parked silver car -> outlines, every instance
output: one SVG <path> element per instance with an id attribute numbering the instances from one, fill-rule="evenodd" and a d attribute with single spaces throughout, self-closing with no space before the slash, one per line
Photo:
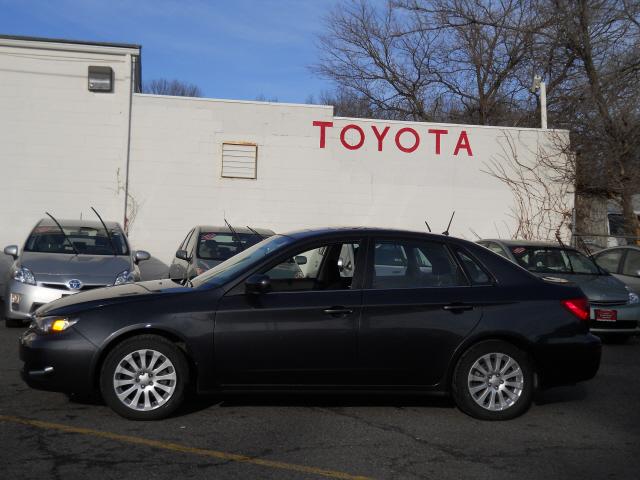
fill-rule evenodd
<path id="1" fill-rule="evenodd" d="M 640 335 L 640 297 L 622 282 L 601 268 L 591 259 L 575 249 L 557 244 L 522 240 L 484 239 L 476 242 L 541 277 L 550 277 L 567 280 L 577 284 L 584 292 L 590 302 L 590 318 L 589 323 L 591 332 L 612 341 L 623 341 L 633 335 Z"/>
<path id="2" fill-rule="evenodd" d="M 5 317 L 7 326 L 18 326 L 29 320 L 32 313 L 42 305 L 67 295 L 101 287 L 138 281 L 140 277 L 138 262 L 149 259 L 149 253 L 141 250 L 131 252 L 125 235 L 118 223 L 80 220 L 65 220 L 41 219 L 28 236 L 21 253 L 17 245 L 6 246 L 4 253 L 14 258 L 6 284 L 5 301 Z"/>
<path id="3" fill-rule="evenodd" d="M 629 289 L 640 296 L 640 247 L 633 245 L 626 246 L 614 247 L 599 251 L 592 256 L 598 265 L 626 284 Z"/>

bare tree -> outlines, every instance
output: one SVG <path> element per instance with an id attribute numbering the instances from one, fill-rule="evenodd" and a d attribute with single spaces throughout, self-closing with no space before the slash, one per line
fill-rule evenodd
<path id="1" fill-rule="evenodd" d="M 603 191 L 608 196 L 617 196 L 621 202 L 625 223 L 625 235 L 636 235 L 638 230 L 638 219 L 633 210 L 632 195 L 639 191 L 640 165 L 640 108 L 637 100 L 640 96 L 640 4 L 636 2 L 595 0 L 565 1 L 558 0 L 554 2 L 558 38 L 562 40 L 563 46 L 576 60 L 580 76 L 571 91 L 563 100 L 564 112 L 570 112 L 571 117 L 563 119 L 574 134 L 573 143 L 580 157 L 578 172 L 578 188 L 580 192 Z"/>
<path id="2" fill-rule="evenodd" d="M 513 132 L 505 132 L 498 140 L 500 151 L 485 163 L 485 172 L 508 186 L 513 195 L 514 203 L 511 214 L 515 222 L 515 229 L 510 232 L 511 238 L 517 238 L 553 241 L 564 236 L 572 220 L 572 206 L 573 183 L 566 180 L 575 177 L 575 157 L 570 150 L 568 136 L 557 132 L 551 135 L 549 143 L 545 144 L 538 141 L 535 151 L 522 151 L 522 143 Z"/>
<path id="3" fill-rule="evenodd" d="M 203 95 L 202 90 L 196 85 L 174 79 L 173 80 L 163 79 L 155 79 L 148 82 L 144 82 L 142 88 L 143 93 L 172 96 L 197 97 L 202 97 Z"/>
<path id="4" fill-rule="evenodd" d="M 640 53 L 640 3 L 632 0 L 503 0 L 495 2 L 480 0 L 388 0 L 384 8 L 376 8 L 363 0 L 353 0 L 348 5 L 340 4 L 327 19 L 327 34 L 321 37 L 322 55 L 313 70 L 337 84 L 341 105 L 352 105 L 362 101 L 379 117 L 426 121 L 449 121 L 480 124 L 538 126 L 540 100 L 528 91 L 533 73 L 542 74 L 547 85 L 549 118 L 552 127 L 569 129 L 577 167 L 564 180 L 576 184 L 576 205 L 589 196 L 620 199 L 625 219 L 625 234 L 637 234 L 638 224 L 631 200 L 634 193 L 640 192 Z M 578 229 L 588 229 L 585 214 L 578 217 Z"/>

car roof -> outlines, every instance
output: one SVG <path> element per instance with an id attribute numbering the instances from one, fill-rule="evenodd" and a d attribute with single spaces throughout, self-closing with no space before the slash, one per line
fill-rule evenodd
<path id="1" fill-rule="evenodd" d="M 640 250 L 640 246 L 634 245 L 622 245 L 618 246 L 615 246 L 603 249 L 596 252 L 593 254 L 599 254 L 601 253 L 619 249 L 632 250 Z"/>
<path id="2" fill-rule="evenodd" d="M 66 219 L 55 219 L 64 227 L 85 227 L 98 229 L 102 229 L 104 228 L 101 222 L 92 220 Z M 52 219 L 48 218 L 43 218 L 38 222 L 37 226 L 50 226 L 57 227 L 56 223 Z M 121 228 L 118 222 L 109 221 L 105 221 L 105 224 L 111 229 L 121 229 Z"/>
<path id="3" fill-rule="evenodd" d="M 346 226 L 335 227 L 313 228 L 297 230 L 284 233 L 282 234 L 295 239 L 302 239 L 316 237 L 320 237 L 338 235 L 378 235 L 391 236 L 395 235 L 404 236 L 417 236 L 435 239 L 441 239 L 448 238 L 456 240 L 461 240 L 454 237 L 449 237 L 444 235 L 428 233 L 421 231 L 416 231 L 396 229 L 380 227 Z"/>
<path id="4" fill-rule="evenodd" d="M 507 246 L 532 247 L 545 247 L 560 248 L 575 249 L 572 247 L 567 245 L 563 245 L 557 242 L 541 241 L 518 239 L 482 239 L 477 242 L 495 242 Z"/>
<path id="5" fill-rule="evenodd" d="M 231 230 L 226 226 L 197 225 L 195 228 L 199 229 L 200 231 L 222 233 L 231 233 Z M 250 234 L 255 233 L 247 227 L 236 226 L 232 225 L 235 232 L 240 233 L 246 234 Z M 263 235 L 273 235 L 276 233 L 272 230 L 263 228 L 250 227 L 257 232 Z"/>

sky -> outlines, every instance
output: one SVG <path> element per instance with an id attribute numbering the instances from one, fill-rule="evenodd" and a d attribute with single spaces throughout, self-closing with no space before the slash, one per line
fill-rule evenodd
<path id="1" fill-rule="evenodd" d="M 303 103 L 312 95 L 317 98 L 320 92 L 332 89 L 332 84 L 308 71 L 318 58 L 317 35 L 324 30 L 323 18 L 340 0 L 92 0 L 0 0 L 0 34 L 60 38 L 80 40 L 138 44 L 142 46 L 142 81 L 160 78 L 177 79 L 198 85 L 206 97 L 249 100 L 261 98 L 283 102 Z"/>

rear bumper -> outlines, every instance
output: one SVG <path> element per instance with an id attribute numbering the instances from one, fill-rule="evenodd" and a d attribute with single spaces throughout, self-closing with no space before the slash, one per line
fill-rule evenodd
<path id="1" fill-rule="evenodd" d="M 555 339 L 551 342 L 538 347 L 535 352 L 535 361 L 540 380 L 540 386 L 545 387 L 572 384 L 593 378 L 599 369 L 601 356 L 601 339 L 589 333 L 578 337 L 563 339 Z"/>
<path id="2" fill-rule="evenodd" d="M 94 356 L 97 350 L 95 346 L 72 328 L 68 330 L 57 334 L 41 335 L 30 329 L 23 333 L 19 340 L 20 359 L 24 362 L 21 375 L 26 384 L 35 389 L 79 393 L 90 393 L 93 389 L 93 381 L 91 367 Z"/>
<path id="3" fill-rule="evenodd" d="M 640 323 L 635 327 L 624 327 L 612 328 L 608 326 L 604 328 L 599 325 L 596 325 L 590 328 L 590 331 L 595 334 L 604 334 L 613 335 L 611 334 L 620 335 L 640 335 Z"/>

